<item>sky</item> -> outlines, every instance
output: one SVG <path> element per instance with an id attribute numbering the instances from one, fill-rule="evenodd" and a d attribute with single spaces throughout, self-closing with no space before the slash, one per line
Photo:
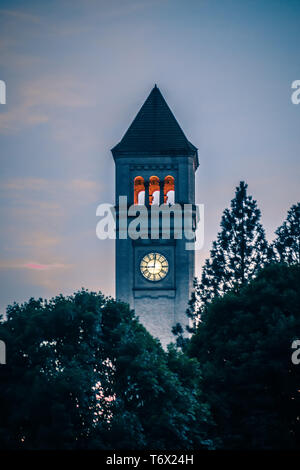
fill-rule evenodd
<path id="1" fill-rule="evenodd" d="M 291 83 L 300 78 L 300 1 L 258 0 L 63 0 L 33 1 L 0 0 L 0 80 L 5 80 L 7 92 L 5 105 L 0 104 L 0 313 L 14 301 L 23 302 L 32 297 L 48 298 L 62 293 L 68 296 L 82 287 L 114 296 L 114 241 L 96 239 L 96 209 L 99 203 L 114 203 L 114 163 L 109 149 L 119 142 L 156 82 L 189 140 L 198 148 L 200 164 L 196 176 L 196 202 L 205 205 L 205 245 L 197 255 L 196 274 L 200 274 L 202 265 L 218 232 L 222 212 L 228 206 L 240 181 L 245 180 L 262 213 L 262 222 L 268 239 L 272 240 L 275 230 L 283 221 L 290 206 L 299 201 L 300 106 L 291 102 Z"/>

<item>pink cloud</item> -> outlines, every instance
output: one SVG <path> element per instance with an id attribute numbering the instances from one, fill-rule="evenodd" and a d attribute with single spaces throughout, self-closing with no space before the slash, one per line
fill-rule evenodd
<path id="1" fill-rule="evenodd" d="M 48 266 L 46 265 L 30 263 L 29 263 L 24 266 L 30 269 L 34 269 L 41 270 L 47 269 Z"/>
<path id="2" fill-rule="evenodd" d="M 46 270 L 54 268 L 60 268 L 65 266 L 61 264 L 44 264 L 32 263 L 28 263 L 23 266 L 26 268 L 36 270 Z"/>

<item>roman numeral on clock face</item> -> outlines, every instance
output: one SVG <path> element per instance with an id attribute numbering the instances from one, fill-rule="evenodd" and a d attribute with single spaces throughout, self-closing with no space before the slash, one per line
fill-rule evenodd
<path id="1" fill-rule="evenodd" d="M 160 281 L 168 274 L 169 266 L 168 262 L 165 256 L 158 253 L 152 252 L 145 255 L 140 262 L 140 269 L 141 273 L 147 280 L 152 281 Z"/>

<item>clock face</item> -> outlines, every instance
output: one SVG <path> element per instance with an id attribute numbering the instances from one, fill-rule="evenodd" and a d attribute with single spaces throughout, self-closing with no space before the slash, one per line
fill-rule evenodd
<path id="1" fill-rule="evenodd" d="M 158 253 L 149 253 L 143 257 L 140 264 L 140 269 L 143 276 L 150 281 L 159 281 L 163 279 L 167 275 L 169 268 L 168 262 L 166 258 L 162 255 Z"/>

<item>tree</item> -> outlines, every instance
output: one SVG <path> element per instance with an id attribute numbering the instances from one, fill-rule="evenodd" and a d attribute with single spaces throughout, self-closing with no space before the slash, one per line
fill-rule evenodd
<path id="1" fill-rule="evenodd" d="M 223 447 L 231 449 L 263 449 L 299 448 L 300 440 L 300 365 L 294 365 L 291 359 L 293 351 L 291 347 L 294 340 L 300 338 L 300 267 L 274 264 L 267 267 L 258 274 L 257 278 L 236 292 L 227 293 L 224 297 L 215 299 L 203 314 L 199 326 L 188 347 L 190 357 L 197 358 L 201 366 L 203 380 L 201 384 L 204 399 L 210 404 L 216 427 L 216 434 L 223 442 Z"/>
<path id="2" fill-rule="evenodd" d="M 127 305 L 104 297 L 101 293 L 97 294 L 83 290 L 69 297 L 59 296 L 49 301 L 31 299 L 22 305 L 15 304 L 7 308 L 7 318 L 0 323 L 0 337 L 7 344 L 7 365 L 1 366 L 0 411 L 0 448 L 29 449 L 85 449 L 89 448 L 108 449 L 125 448 L 132 449 L 153 448 L 162 449 L 175 448 L 185 449 L 211 447 L 212 443 L 207 437 L 207 430 L 211 427 L 209 407 L 203 402 L 198 391 L 200 378 L 198 362 L 171 348 L 168 353 L 163 350 L 158 340 L 153 339 L 141 324 Z"/>
<path id="3" fill-rule="evenodd" d="M 201 281 L 196 280 L 195 285 L 195 293 L 191 303 L 189 314 L 199 315 L 198 309 L 203 309 L 213 298 L 221 296 L 229 290 L 236 290 L 255 277 L 259 271 L 265 264 L 268 258 L 268 245 L 266 240 L 264 231 L 260 222 L 261 213 L 252 197 L 247 194 L 247 185 L 242 181 L 236 189 L 235 198 L 231 201 L 231 205 L 230 209 L 225 209 L 221 222 L 221 231 L 218 233 L 217 240 L 213 242 L 212 248 L 210 254 L 210 258 L 206 260 L 202 272 Z"/>
<path id="4" fill-rule="evenodd" d="M 275 233 L 277 236 L 274 241 L 273 246 L 274 258 L 280 262 L 284 262 L 288 264 L 300 264 L 300 203 L 297 203 L 291 207 L 291 208 L 288 212 L 286 220 L 283 223 L 276 231 Z"/>

